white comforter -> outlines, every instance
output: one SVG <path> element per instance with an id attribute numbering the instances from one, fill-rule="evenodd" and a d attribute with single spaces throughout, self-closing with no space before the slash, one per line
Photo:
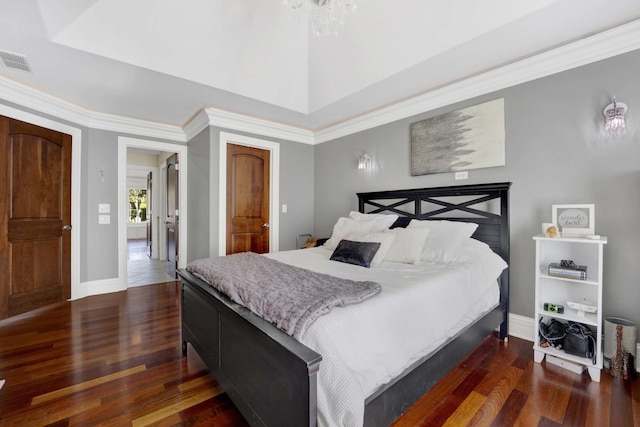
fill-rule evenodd
<path id="1" fill-rule="evenodd" d="M 472 244 L 461 250 L 460 262 L 449 264 L 424 263 L 416 265 L 383 262 L 380 266 L 369 269 L 328 260 L 332 253 L 322 247 L 269 254 L 271 258 L 296 266 L 349 279 L 376 281 L 382 285 L 382 293 L 359 304 L 334 309 L 314 322 L 300 341 L 323 356 L 318 375 L 318 422 L 320 426 L 363 426 L 365 399 L 381 386 L 400 374 L 413 362 L 438 349 L 444 342 L 497 304 L 500 295 L 496 279 L 506 266 L 503 260 L 482 244 Z"/>

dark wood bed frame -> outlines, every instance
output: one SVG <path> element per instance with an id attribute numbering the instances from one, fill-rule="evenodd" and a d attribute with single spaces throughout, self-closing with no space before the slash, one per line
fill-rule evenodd
<path id="1" fill-rule="evenodd" d="M 230 299 L 185 270 L 179 270 L 178 274 L 182 282 L 182 352 L 186 355 L 188 342 L 192 345 L 221 386 L 250 424 L 256 426 L 315 426 L 317 422 L 316 392 L 317 386 L 316 374 L 321 367 L 322 356 Z M 473 237 L 489 244 L 493 250 L 509 263 L 509 207 L 508 198 L 510 183 L 498 183 L 405 190 L 358 193 L 360 212 L 375 213 L 395 213 L 401 216 L 394 226 L 406 226 L 411 219 L 443 219 L 456 221 L 477 222 L 479 226 Z M 436 351 L 408 368 L 404 373 L 369 396 L 365 402 L 364 426 L 387 426 L 403 413 L 451 369 L 471 352 L 481 341 L 499 327 L 501 340 L 507 338 L 508 328 L 509 273 L 508 267 L 500 277 L 500 304 Z M 494 206 L 498 203 L 497 212 L 487 212 L 482 206 Z"/>

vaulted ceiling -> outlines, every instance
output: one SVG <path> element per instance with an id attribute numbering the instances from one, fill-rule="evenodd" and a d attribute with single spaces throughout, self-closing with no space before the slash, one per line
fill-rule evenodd
<path id="1" fill-rule="evenodd" d="M 320 130 L 384 107 L 421 95 L 596 34 L 640 19 L 640 0 L 401 0 L 362 0 L 355 12 L 348 15 L 345 27 L 337 37 L 312 35 L 307 21 L 298 17 L 276 0 L 0 0 L 0 50 L 26 55 L 31 73 L 0 66 L 0 76 L 91 111 L 183 127 L 201 109 L 209 107 L 315 131 Z"/>

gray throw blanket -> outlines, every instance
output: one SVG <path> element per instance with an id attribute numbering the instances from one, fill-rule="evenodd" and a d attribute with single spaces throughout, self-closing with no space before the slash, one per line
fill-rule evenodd
<path id="1" fill-rule="evenodd" d="M 246 252 L 222 257 L 197 260 L 187 265 L 187 270 L 199 277 L 229 297 L 233 301 L 246 307 L 259 316 L 273 324 L 288 334 L 300 339 L 309 325 L 319 316 L 328 313 L 333 307 L 358 303 L 381 292 L 381 286 L 374 282 L 361 282 L 339 278 L 296 267 L 250 252 Z"/>

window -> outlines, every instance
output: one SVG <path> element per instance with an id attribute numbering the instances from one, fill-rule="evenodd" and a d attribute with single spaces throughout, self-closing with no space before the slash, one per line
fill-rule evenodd
<path id="1" fill-rule="evenodd" d="M 133 223 L 138 222 L 145 222 L 147 219 L 147 204 L 146 189 L 129 189 L 129 222 Z"/>

